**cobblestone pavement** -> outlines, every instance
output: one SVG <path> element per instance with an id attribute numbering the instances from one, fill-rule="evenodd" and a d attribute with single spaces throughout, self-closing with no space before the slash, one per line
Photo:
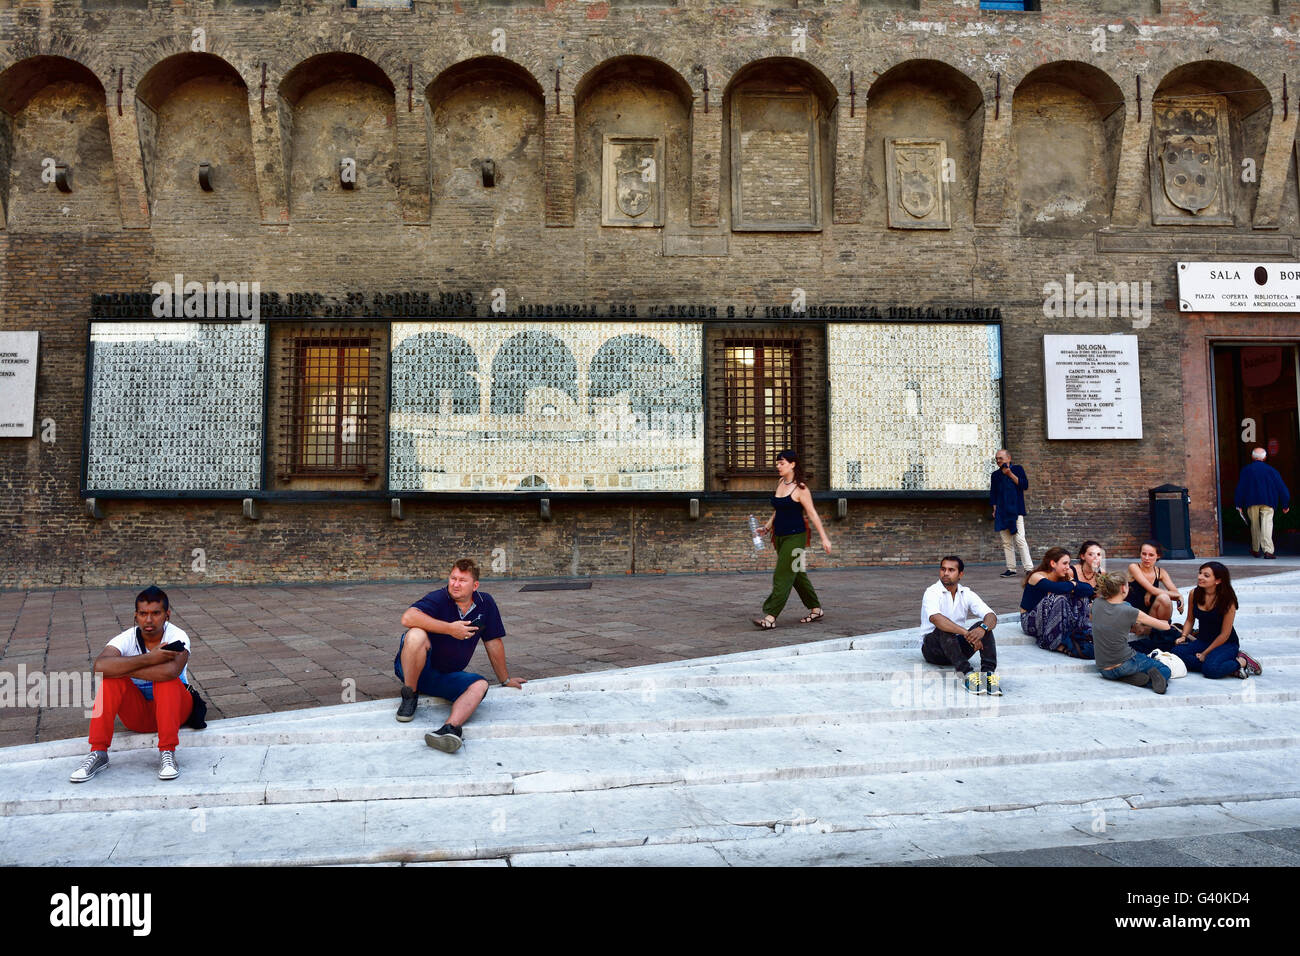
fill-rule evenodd
<path id="1" fill-rule="evenodd" d="M 767 573 L 638 576 L 593 578 L 591 589 L 521 592 L 533 580 L 485 579 L 481 587 L 498 601 L 507 630 L 506 653 L 511 675 L 536 678 L 715 655 L 919 625 L 920 594 L 938 578 L 933 567 L 809 571 L 827 612 L 823 622 L 801 626 L 799 600 L 793 593 L 775 631 L 760 631 L 751 623 L 771 585 Z M 392 664 L 403 610 L 442 581 L 319 585 L 176 587 L 168 589 L 174 622 L 192 637 L 191 677 L 209 704 L 209 719 L 280 711 L 399 695 Z M 0 591 L 0 746 L 84 736 L 91 702 L 82 691 L 91 663 L 110 638 L 133 624 L 133 597 L 148 581 L 122 588 Z M 968 565 L 963 583 L 972 587 L 1000 614 L 1017 609 L 1022 579 L 1000 577 L 1001 564 Z M 1296 560 L 1227 559 L 1235 578 L 1274 573 L 1300 566 Z M 15 706 L 31 702 L 37 674 L 70 676 L 48 682 L 48 706 Z M 1197 562 L 1165 562 L 1179 587 L 1193 585 Z M 491 678 L 490 666 L 480 645 L 470 667 Z"/>

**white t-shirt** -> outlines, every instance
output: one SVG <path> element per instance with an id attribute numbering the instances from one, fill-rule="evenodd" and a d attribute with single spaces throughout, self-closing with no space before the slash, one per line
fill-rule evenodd
<path id="1" fill-rule="evenodd" d="M 958 583 L 955 595 L 951 594 L 940 580 L 929 587 L 924 594 L 921 621 L 924 636 L 936 627 L 929 619 L 934 613 L 942 614 L 955 624 L 967 630 L 993 611 L 972 590 Z"/>
<path id="2" fill-rule="evenodd" d="M 115 647 L 123 657 L 132 657 L 142 653 L 143 641 L 137 641 L 137 627 L 131 627 L 109 641 L 107 646 Z M 168 622 L 165 625 L 160 646 L 179 640 L 184 644 L 187 651 L 191 649 L 190 640 L 186 632 Z M 134 678 L 132 680 L 148 700 L 153 700 L 153 685 L 151 681 Z M 188 686 L 187 666 L 180 673 L 180 680 Z"/>

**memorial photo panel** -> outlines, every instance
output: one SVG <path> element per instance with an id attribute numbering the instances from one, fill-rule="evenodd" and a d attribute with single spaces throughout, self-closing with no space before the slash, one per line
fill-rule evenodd
<path id="1" fill-rule="evenodd" d="M 698 491 L 703 490 L 702 327 L 699 323 L 497 322 L 429 322 L 392 324 L 389 488 L 393 491 L 511 492 L 516 491 Z"/>
<path id="2" fill-rule="evenodd" d="M 89 409 L 87 424 L 86 489 L 93 491 L 230 492 L 257 490 L 261 485 L 265 326 L 259 324 L 182 322 L 91 323 Z"/>
<path id="3" fill-rule="evenodd" d="M 977 324 L 863 324 L 829 324 L 827 346 L 832 415 L 830 433 L 831 487 L 836 490 L 893 491 L 987 491 L 993 454 L 1003 443 L 1000 325 Z"/>

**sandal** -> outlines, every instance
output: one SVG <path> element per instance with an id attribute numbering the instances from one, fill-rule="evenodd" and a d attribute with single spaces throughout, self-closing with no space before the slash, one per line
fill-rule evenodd
<path id="1" fill-rule="evenodd" d="M 770 616 L 765 616 L 763 617 L 753 619 L 753 623 L 759 628 L 765 630 L 775 629 L 776 625 L 776 620 Z"/>
<path id="2" fill-rule="evenodd" d="M 811 613 L 800 620 L 800 623 L 805 624 L 813 623 L 821 620 L 825 616 L 824 611 L 819 610 Z"/>

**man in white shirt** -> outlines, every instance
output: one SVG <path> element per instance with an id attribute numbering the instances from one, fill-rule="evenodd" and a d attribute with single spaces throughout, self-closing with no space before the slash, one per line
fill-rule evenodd
<path id="1" fill-rule="evenodd" d="M 142 733 L 157 732 L 160 755 L 159 779 L 170 780 L 180 775 L 175 756 L 181 726 L 188 718 L 193 705 L 187 679 L 190 639 L 184 631 L 171 624 L 168 597 L 159 588 L 150 586 L 136 597 L 135 625 L 112 639 L 96 659 L 93 669 L 104 677 L 95 705 L 89 731 L 90 753 L 69 779 L 76 784 L 88 780 L 109 764 L 107 751 L 112 741 L 115 719 L 120 717 L 127 729 Z"/>
<path id="2" fill-rule="evenodd" d="M 996 671 L 996 652 L 993 630 L 997 623 L 997 616 L 972 590 L 959 584 L 964 572 L 964 562 L 958 556 L 945 556 L 940 563 L 940 580 L 927 589 L 923 598 L 922 619 L 922 656 L 929 663 L 953 667 L 962 676 L 967 691 L 976 694 L 986 693 L 1001 697 L 1002 691 Z M 980 654 L 980 671 L 974 671 L 968 660 L 977 650 Z"/>

